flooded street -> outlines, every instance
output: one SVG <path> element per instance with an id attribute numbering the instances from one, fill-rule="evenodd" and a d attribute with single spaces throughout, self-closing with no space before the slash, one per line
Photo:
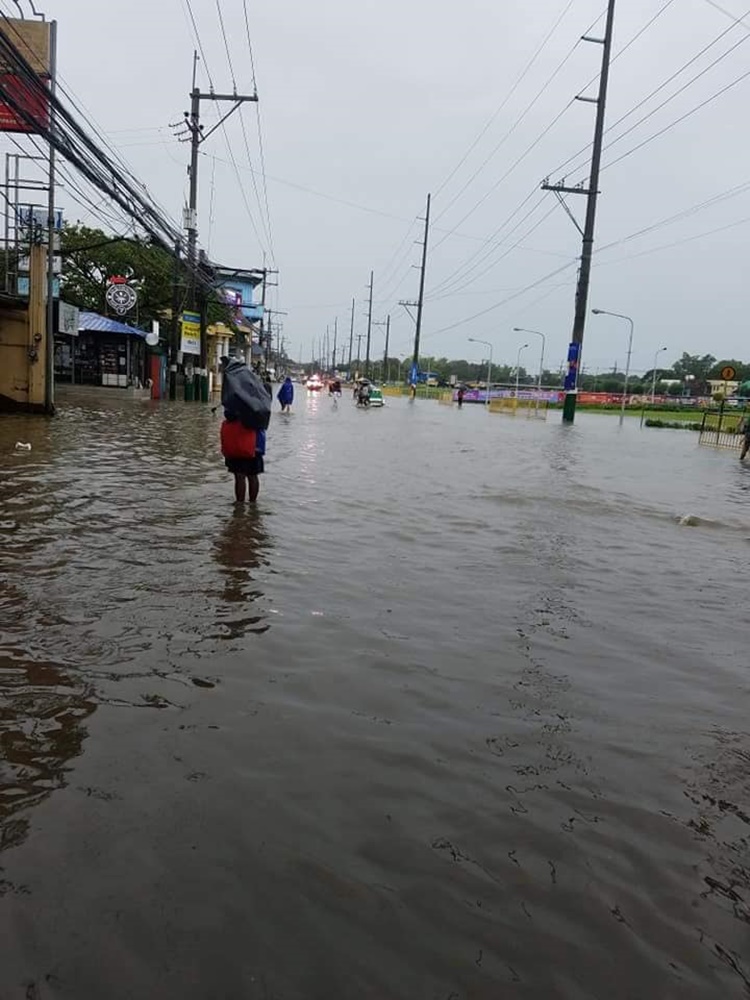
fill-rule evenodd
<path id="1" fill-rule="evenodd" d="M 750 751 L 747 568 L 750 551 L 750 474 L 731 453 L 699 448 L 692 432 L 638 429 L 638 421 L 584 413 L 567 429 L 553 413 L 545 423 L 397 398 L 370 412 L 299 393 L 292 416 L 273 418 L 258 509 L 236 507 L 217 447 L 219 420 L 207 407 L 68 395 L 55 420 L 4 416 L 0 422 L 0 624 L 0 998 L 26 1000 L 151 997 L 224 1000 L 495 1000 L 506 997 L 576 1000 L 728 1000 L 750 996 Z M 32 442 L 32 452 L 13 452 L 15 441 Z"/>

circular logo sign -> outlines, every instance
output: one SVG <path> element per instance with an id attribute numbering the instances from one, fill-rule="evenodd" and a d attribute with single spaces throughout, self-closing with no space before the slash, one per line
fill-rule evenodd
<path id="1" fill-rule="evenodd" d="M 107 289 L 105 297 L 108 305 L 119 315 L 123 315 L 131 310 L 137 304 L 137 293 L 133 287 L 124 283 L 111 283 Z"/>
<path id="2" fill-rule="evenodd" d="M 734 380 L 736 375 L 736 371 L 734 367 L 730 366 L 725 366 L 721 371 L 721 377 L 726 381 Z"/>

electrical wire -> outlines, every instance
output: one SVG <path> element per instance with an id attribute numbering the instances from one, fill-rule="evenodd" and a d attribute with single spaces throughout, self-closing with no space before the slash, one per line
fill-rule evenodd
<path id="1" fill-rule="evenodd" d="M 213 80 L 208 65 L 201 37 L 193 11 L 191 0 L 184 0 L 192 25 L 196 41 L 210 86 L 212 92 L 215 90 Z"/>
<path id="2" fill-rule="evenodd" d="M 465 325 L 492 312 L 542 284 L 578 263 L 579 258 L 575 257 L 558 268 L 513 293 L 504 299 L 469 316 L 455 321 L 439 329 L 423 335 L 423 339 L 429 339 L 440 334 L 454 329 L 459 326 Z"/>
<path id="3" fill-rule="evenodd" d="M 513 244 L 496 260 L 491 262 L 481 271 L 469 279 L 464 281 L 459 287 L 464 288 L 478 280 L 495 267 L 504 259 L 508 257 L 512 252 L 520 247 L 526 239 L 536 231 L 556 210 L 556 205 L 552 204 L 547 212 L 526 232 Z M 448 297 L 452 294 L 452 288 L 457 287 L 453 285 L 445 289 L 443 294 L 431 296 L 433 300 Z M 535 211 L 538 205 L 518 223 L 518 227 Z"/>
<path id="4" fill-rule="evenodd" d="M 241 127 L 251 178 L 259 213 L 259 217 L 264 230 L 264 234 L 267 241 L 270 257 L 273 264 L 275 261 L 275 257 L 273 245 L 273 241 L 270 229 L 270 216 L 267 211 L 264 216 L 264 209 L 257 183 L 256 176 L 256 172 L 252 166 L 252 160 L 247 132 L 244 118 L 242 112 L 242 107 L 238 111 Z"/>
<path id="5" fill-rule="evenodd" d="M 568 0 L 567 4 L 563 9 L 526 64 L 501 103 L 492 114 L 458 162 L 443 181 L 436 187 L 434 195 L 436 199 L 460 169 L 508 103 L 531 69 L 552 37 L 573 4 L 574 0 Z"/>
<path id="6" fill-rule="evenodd" d="M 275 261 L 275 252 L 272 229 L 267 184 L 265 153 L 260 102 L 255 101 L 255 111 L 262 184 L 268 234 L 272 261 Z M 257 80 L 248 9 L 247 0 L 243 0 L 243 11 L 245 28 L 254 92 L 257 96 Z"/>
<path id="7" fill-rule="evenodd" d="M 230 76 L 232 81 L 234 94 L 238 93 L 236 81 L 230 48 L 228 42 L 225 26 L 222 8 L 220 0 L 216 0 L 216 6 L 220 28 L 223 39 L 228 64 L 230 71 Z"/>
<path id="8" fill-rule="evenodd" d="M 723 30 L 710 42 L 675 71 L 645 97 L 640 100 L 619 118 L 605 129 L 604 133 L 606 137 L 640 108 L 654 97 L 717 44 L 740 23 L 740 19 L 735 19 L 734 23 Z M 738 45 L 734 45 L 677 91 L 661 105 L 656 110 L 664 106 L 677 96 L 735 49 Z M 584 153 L 588 153 L 592 144 L 588 144 L 567 159 L 550 173 L 558 176 L 562 170 Z M 620 139 L 621 136 L 604 146 L 604 150 Z M 583 168 L 583 164 L 573 167 L 573 173 Z M 749 9 L 743 17 L 750 13 Z M 746 40 L 747 36 L 739 42 Z"/>
<path id="9" fill-rule="evenodd" d="M 474 207 L 472 212 L 482 204 L 499 184 L 507 177 L 544 137 L 557 122 L 574 101 L 571 100 L 556 117 L 512 166 L 483 197 Z M 481 246 L 454 272 L 445 280 L 455 282 L 460 281 L 467 276 L 478 266 L 487 259 L 488 254 Z M 623 54 L 639 39 L 672 4 L 675 0 L 666 0 L 659 10 L 652 16 L 613 58 L 613 61 Z M 584 33 L 587 34 L 591 31 L 601 18 L 601 14 Z M 484 242 L 489 243 L 497 237 L 499 230 L 497 230 Z M 536 189 L 528 194 L 517 211 L 531 198 Z M 447 236 L 437 242 L 433 249 L 438 249 Z M 576 44 L 563 61 L 563 65 L 571 55 L 578 43 Z M 552 80 L 562 66 L 560 65 L 551 78 Z M 462 224 L 468 216 L 464 217 L 457 225 Z M 447 235 L 452 235 L 453 231 L 449 231 Z M 486 269 L 481 273 L 486 273 Z M 552 81 L 548 80 L 548 84 Z"/>
<path id="10" fill-rule="evenodd" d="M 750 76 L 750 70 L 748 70 L 683 114 L 668 124 L 616 158 L 603 165 L 601 169 L 604 170 L 623 160 L 661 136 L 665 134 L 700 110 L 712 103 L 719 97 L 725 94 Z"/>

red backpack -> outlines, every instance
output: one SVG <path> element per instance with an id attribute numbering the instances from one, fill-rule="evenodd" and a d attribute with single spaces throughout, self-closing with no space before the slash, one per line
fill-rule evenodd
<path id="1" fill-rule="evenodd" d="M 255 457 L 257 436 L 256 431 L 243 426 L 239 420 L 229 421 L 225 419 L 222 423 L 220 431 L 221 449 L 223 456 L 230 459 L 250 459 Z"/>

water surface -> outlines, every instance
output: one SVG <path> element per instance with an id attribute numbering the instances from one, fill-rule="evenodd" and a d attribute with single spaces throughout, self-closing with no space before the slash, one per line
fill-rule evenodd
<path id="1" fill-rule="evenodd" d="M 259 505 L 237 507 L 217 450 L 218 419 L 200 404 L 163 404 L 69 394 L 55 421 L 18 417 L 0 419 L 0 625 L 0 998 L 156 997 L 397 1000 L 737 998 L 750 996 L 750 811 L 746 568 L 750 554 L 750 475 L 732 454 L 699 448 L 695 436 L 582 413 L 573 427 L 427 403 L 394 399 L 380 412 L 299 394 L 292 416 L 273 419 Z M 32 452 L 15 453 L 15 440 L 32 442 Z"/>

